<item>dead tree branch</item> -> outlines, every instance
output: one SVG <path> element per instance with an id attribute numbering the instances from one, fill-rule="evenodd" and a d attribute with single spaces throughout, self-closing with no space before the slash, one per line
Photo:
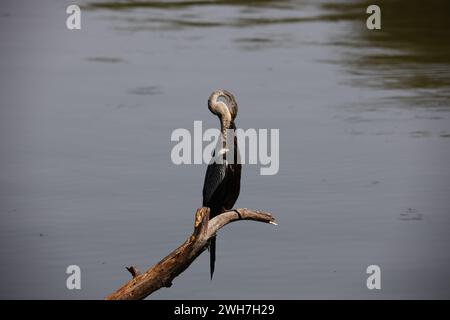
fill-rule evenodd
<path id="1" fill-rule="evenodd" d="M 134 300 L 143 299 L 155 291 L 163 287 L 171 287 L 173 279 L 187 269 L 192 262 L 205 250 L 208 249 L 209 239 L 217 233 L 219 229 L 232 222 L 239 220 L 251 220 L 274 224 L 276 225 L 274 217 L 270 213 L 245 209 L 237 209 L 223 213 L 209 220 L 209 208 L 204 207 L 198 209 L 196 213 L 194 230 L 192 234 L 184 243 L 155 265 L 143 273 L 139 272 L 136 267 L 132 266 L 127 268 L 134 278 L 124 285 L 115 292 L 106 297 L 106 300 Z"/>

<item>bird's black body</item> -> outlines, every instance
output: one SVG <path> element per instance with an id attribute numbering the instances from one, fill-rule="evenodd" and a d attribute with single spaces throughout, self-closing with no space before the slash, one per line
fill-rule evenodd
<path id="1" fill-rule="evenodd" d="M 227 152 L 218 156 L 222 157 L 222 163 L 213 162 L 215 158 L 213 154 L 213 161 L 208 165 L 205 177 L 203 189 L 203 207 L 210 207 L 210 219 L 228 210 L 232 209 L 240 193 L 241 169 L 241 165 L 238 160 L 239 158 L 239 153 L 235 131 L 236 128 L 232 117 L 230 122 L 224 125 L 221 117 L 222 138 L 224 134 L 224 129 L 228 129 L 228 133 L 233 135 L 227 139 L 233 141 L 234 147 L 228 146 L 226 137 L 225 136 L 223 147 Z M 210 240 L 210 265 L 211 279 L 214 273 L 215 257 L 215 251 L 216 239 L 215 237 Z M 229 94 L 235 104 L 234 97 L 229 93 L 224 90 L 225 94 Z M 237 104 L 234 116 L 234 118 L 237 112 Z M 224 161 L 227 157 L 228 161 Z M 234 154 L 229 153 L 234 152 Z"/>
<path id="2" fill-rule="evenodd" d="M 239 195 L 240 190 L 241 168 L 241 164 L 236 161 L 233 163 L 222 163 L 224 164 L 213 163 L 209 164 L 206 172 L 203 190 L 203 206 L 210 208 L 210 219 L 227 210 L 232 209 Z M 238 153 L 236 137 L 234 140 L 236 153 Z"/>

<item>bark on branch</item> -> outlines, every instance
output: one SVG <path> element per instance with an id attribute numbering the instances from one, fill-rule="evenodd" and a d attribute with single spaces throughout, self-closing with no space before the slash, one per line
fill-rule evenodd
<path id="1" fill-rule="evenodd" d="M 247 209 L 237 209 L 225 212 L 209 220 L 209 208 L 204 207 L 198 209 L 196 213 L 195 220 L 194 230 L 192 234 L 184 243 L 155 265 L 143 273 L 139 272 L 136 267 L 132 266 L 127 268 L 134 278 L 124 285 L 115 292 L 106 297 L 106 300 L 134 300 L 143 299 L 155 291 L 163 287 L 171 287 L 173 279 L 187 269 L 192 262 L 205 250 L 208 248 L 210 238 L 217 233 L 217 231 L 229 223 L 239 220 L 251 220 L 274 224 L 276 225 L 274 217 L 268 212 L 255 211 Z"/>

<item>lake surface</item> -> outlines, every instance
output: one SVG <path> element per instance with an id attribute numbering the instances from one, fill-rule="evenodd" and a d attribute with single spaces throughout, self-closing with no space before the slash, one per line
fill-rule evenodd
<path id="1" fill-rule="evenodd" d="M 377 1 L 382 9 L 382 31 L 369 31 L 365 26 L 367 1 L 206 1 L 82 2 L 82 30 L 66 30 L 66 8 L 72 1 L 9 1 L 0 3 L 0 258 L 1 298 L 102 299 L 131 278 L 124 267 L 132 264 L 144 271 L 182 243 L 192 231 L 194 212 L 201 204 L 201 192 L 206 165 L 174 165 L 170 160 L 172 130 L 179 128 L 193 129 L 194 120 L 202 120 L 204 128 L 219 126 L 205 103 L 211 91 L 222 87 L 234 93 L 240 106 L 237 125 L 243 128 L 280 128 L 280 170 L 276 176 L 261 176 L 257 164 L 244 166 L 241 194 L 236 206 L 272 211 L 279 226 L 241 222 L 226 227 L 219 233 L 216 274 L 210 282 L 208 254 L 204 253 L 167 289 L 162 289 L 150 296 L 155 299 L 242 299 L 450 298 L 450 40 L 449 1 Z M 81 266 L 82 290 L 66 290 L 66 266 L 73 264 Z M 366 267 L 373 264 L 381 266 L 382 290 L 369 290 L 366 286 Z"/>

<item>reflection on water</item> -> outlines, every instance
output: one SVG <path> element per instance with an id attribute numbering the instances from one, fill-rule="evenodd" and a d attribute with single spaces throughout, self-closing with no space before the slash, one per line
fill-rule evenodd
<path id="1" fill-rule="evenodd" d="M 115 12 L 119 11 L 128 15 L 113 16 L 127 23 L 117 28 L 121 30 L 136 31 L 153 30 L 179 30 L 183 28 L 220 27 L 250 27 L 260 25 L 301 22 L 309 20 L 313 17 L 298 15 L 290 15 L 291 10 L 304 8 L 304 1 L 275 1 L 271 0 L 239 1 L 155 1 L 91 2 L 85 8 L 89 10 L 106 9 Z"/>
<path id="2" fill-rule="evenodd" d="M 424 90 L 417 101 L 417 96 L 412 99 L 408 99 L 408 103 L 428 104 L 435 98 L 438 104 L 448 104 L 450 97 L 450 34 L 450 2 L 439 0 L 426 1 L 417 0 L 405 2 L 399 1 L 382 0 L 377 2 L 382 11 L 382 30 L 378 31 L 367 30 L 362 22 L 365 18 L 365 8 L 373 2 L 369 1 L 335 2 L 322 5 L 325 10 L 339 14 L 346 14 L 353 13 L 347 36 L 340 36 L 337 45 L 346 48 L 346 55 L 337 63 L 343 63 L 354 76 L 352 84 L 397 89 L 431 89 L 431 91 Z"/>
<path id="3" fill-rule="evenodd" d="M 86 61 L 96 62 L 111 63 L 118 63 L 123 62 L 123 59 L 114 57 L 89 57 L 91 58 L 86 58 Z"/>
<path id="4" fill-rule="evenodd" d="M 352 76 L 350 85 L 392 89 L 424 89 L 412 96 L 392 97 L 403 105 L 420 106 L 446 107 L 450 98 L 450 16 L 450 1 L 434 0 L 428 1 L 414 0 L 406 3 L 399 1 L 381 0 L 377 2 L 382 11 L 382 31 L 366 30 L 365 21 L 368 15 L 364 12 L 372 1 L 275 1 L 265 0 L 253 1 L 234 0 L 200 1 L 110 1 L 92 2 L 87 5 L 87 9 L 104 9 L 123 12 L 118 16 L 112 18 L 123 22 L 116 26 L 117 30 L 137 31 L 154 30 L 181 30 L 185 28 L 219 27 L 248 28 L 285 24 L 298 24 L 312 22 L 345 22 L 349 25 L 321 44 L 337 46 L 343 50 L 339 58 L 329 61 L 343 66 Z M 257 34 L 252 37 L 237 37 L 234 41 L 239 48 L 252 51 L 284 46 L 300 46 L 301 42 L 296 42 L 296 34 L 279 34 L 275 33 L 269 34 Z M 206 11 L 210 7 L 221 9 L 214 11 Z"/>
<path id="5" fill-rule="evenodd" d="M 160 94 L 161 92 L 161 90 L 159 86 L 148 86 L 146 87 L 142 87 L 136 88 L 129 90 L 129 93 L 139 95 L 151 95 Z"/>
<path id="6" fill-rule="evenodd" d="M 188 7 L 213 6 L 251 6 L 256 7 L 260 6 L 265 7 L 270 7 L 283 8 L 288 1 L 278 0 L 216 0 L 212 1 L 208 0 L 184 1 L 110 1 L 91 3 L 89 7 L 96 8 L 111 9 L 116 10 L 138 8 L 146 8 L 169 9 L 179 9 Z"/>

